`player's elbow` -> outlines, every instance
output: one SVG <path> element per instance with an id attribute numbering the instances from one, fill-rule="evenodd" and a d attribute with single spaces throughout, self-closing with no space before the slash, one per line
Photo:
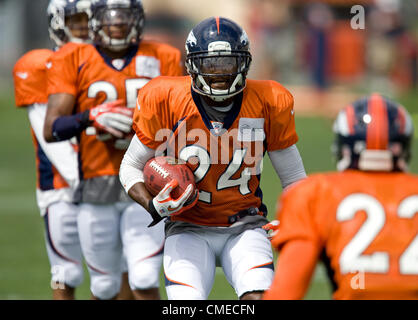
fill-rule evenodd
<path id="1" fill-rule="evenodd" d="M 54 142 L 56 141 L 53 136 L 53 135 L 49 133 L 46 131 L 44 131 L 44 138 L 46 142 Z"/>

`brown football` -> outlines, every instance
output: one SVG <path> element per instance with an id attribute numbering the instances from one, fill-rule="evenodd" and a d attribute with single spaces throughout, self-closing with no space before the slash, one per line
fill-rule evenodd
<path id="1" fill-rule="evenodd" d="M 176 199 L 184 193 L 188 185 L 192 184 L 194 189 L 188 201 L 193 200 L 196 195 L 197 197 L 197 189 L 195 183 L 194 175 L 192 171 L 184 161 L 168 156 L 162 156 L 149 159 L 143 168 L 144 178 L 144 182 L 147 189 L 154 197 L 164 188 L 164 186 L 172 180 L 176 179 L 178 183 L 178 186 L 172 190 L 171 195 L 173 199 Z"/>

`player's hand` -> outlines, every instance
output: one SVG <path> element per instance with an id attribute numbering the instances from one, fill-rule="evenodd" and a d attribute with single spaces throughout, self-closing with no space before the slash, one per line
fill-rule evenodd
<path id="1" fill-rule="evenodd" d="M 193 186 L 191 184 L 187 187 L 185 191 L 179 198 L 175 199 L 171 198 L 171 192 L 178 184 L 177 180 L 173 179 L 171 182 L 167 183 L 160 193 L 151 200 L 149 205 L 150 207 L 150 212 L 154 219 L 154 221 L 148 226 L 151 226 L 157 223 L 161 220 L 166 217 L 178 215 L 184 211 L 189 209 L 195 205 L 198 199 L 197 194 L 197 189 L 193 190 Z M 192 196 L 192 201 L 188 201 L 193 191 L 196 193 Z"/>
<path id="2" fill-rule="evenodd" d="M 133 113 L 132 109 L 125 107 L 122 100 L 117 100 L 112 102 L 102 104 L 95 107 L 90 110 L 89 115 L 89 120 L 92 121 L 93 126 L 96 128 L 111 134 L 118 138 L 123 138 L 125 134 L 131 132 L 132 120 Z"/>
<path id="3" fill-rule="evenodd" d="M 279 226 L 280 222 L 277 220 L 273 220 L 267 224 L 262 226 L 262 228 L 268 232 L 268 236 L 269 240 L 273 240 L 271 239 L 277 234 L 279 230 Z"/>

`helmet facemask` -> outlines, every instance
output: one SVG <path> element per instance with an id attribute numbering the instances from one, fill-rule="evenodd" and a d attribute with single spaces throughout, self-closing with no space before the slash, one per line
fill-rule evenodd
<path id="1" fill-rule="evenodd" d="M 88 26 L 89 19 L 91 15 L 90 8 L 90 2 L 83 0 L 75 3 L 75 6 L 69 9 L 61 6 L 59 6 L 60 2 L 51 2 L 47 9 L 49 24 L 49 36 L 59 48 L 68 42 L 83 43 L 88 42 L 89 39 Z"/>
<path id="2" fill-rule="evenodd" d="M 200 94 L 210 97 L 214 101 L 220 102 L 230 98 L 239 93 L 245 88 L 246 82 L 246 78 L 251 62 L 251 54 L 245 50 L 231 50 L 230 43 L 223 41 L 217 41 L 209 44 L 208 51 L 195 52 L 187 54 L 186 63 L 187 72 L 191 75 L 193 84 L 193 89 Z"/>
<path id="3" fill-rule="evenodd" d="M 252 59 L 249 47 L 249 42 L 248 37 L 244 30 L 234 22 L 226 18 L 220 17 L 211 17 L 201 22 L 191 30 L 186 40 L 185 47 L 187 55 L 185 64 L 188 72 L 192 80 L 192 89 L 201 95 L 207 97 L 216 102 L 221 102 L 229 99 L 243 91 L 246 85 L 246 78 Z"/>
<path id="4" fill-rule="evenodd" d="M 144 19 L 143 11 L 139 8 L 123 7 L 114 7 L 104 6 L 97 9 L 91 20 L 90 29 L 95 42 L 101 46 L 116 51 L 121 51 L 127 49 L 130 45 L 138 43 L 142 34 Z"/>
<path id="5" fill-rule="evenodd" d="M 186 62 L 187 69 L 193 80 L 193 89 L 201 94 L 209 97 L 215 101 L 223 101 L 230 98 L 239 93 L 245 88 L 246 82 L 246 77 L 251 61 L 251 55 L 247 52 L 229 52 L 218 51 L 210 53 L 194 53 L 189 55 Z"/>
<path id="6" fill-rule="evenodd" d="M 71 35 L 69 38 L 70 42 L 81 43 L 88 42 L 89 38 L 89 33 L 88 26 L 89 16 L 85 13 L 80 13 L 66 17 L 65 22 L 66 26 L 64 30 L 68 29 Z"/>

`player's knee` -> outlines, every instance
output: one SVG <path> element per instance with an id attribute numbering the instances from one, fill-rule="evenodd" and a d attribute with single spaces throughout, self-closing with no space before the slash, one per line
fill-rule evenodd
<path id="1" fill-rule="evenodd" d="M 266 291 L 254 291 L 252 292 L 247 292 L 240 296 L 239 299 L 242 300 L 261 300 L 264 292 Z"/>
<path id="2" fill-rule="evenodd" d="M 207 298 L 203 293 L 196 289 L 195 288 L 183 285 L 168 285 L 170 286 L 166 286 L 166 290 L 167 296 L 169 300 L 206 300 Z"/>
<path id="3" fill-rule="evenodd" d="M 271 285 L 274 275 L 274 271 L 269 268 L 257 268 L 247 271 L 244 276 L 240 278 L 240 280 L 236 282 L 234 286 L 237 294 L 242 300 L 246 296 L 248 296 L 244 299 L 252 300 L 256 300 L 260 298 L 263 291 L 267 290 Z"/>
<path id="4" fill-rule="evenodd" d="M 64 284 L 72 288 L 76 288 L 83 282 L 84 274 L 83 269 L 81 264 L 74 264 L 76 263 L 70 264 L 68 263 L 63 265 L 61 264 L 56 264 L 52 265 L 51 270 L 52 279 L 51 279 L 53 283 Z"/>
<path id="5" fill-rule="evenodd" d="M 132 290 L 139 289 L 144 289 L 155 288 L 159 286 L 159 274 L 160 268 L 152 264 L 139 264 L 129 273 L 129 280 Z"/>
<path id="6" fill-rule="evenodd" d="M 91 279 L 91 289 L 92 293 L 95 297 L 99 299 L 104 300 L 110 299 L 114 297 L 119 293 L 121 284 L 121 276 L 117 277 L 108 275 L 102 275 Z"/>
<path id="7" fill-rule="evenodd" d="M 66 275 L 65 284 L 73 288 L 75 288 L 81 285 L 83 281 L 84 275 L 83 269 L 81 265 L 75 265 L 72 267 L 67 269 Z"/>

